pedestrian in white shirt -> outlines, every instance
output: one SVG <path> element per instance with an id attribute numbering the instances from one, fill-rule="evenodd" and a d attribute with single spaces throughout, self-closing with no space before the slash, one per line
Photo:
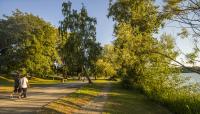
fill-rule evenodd
<path id="1" fill-rule="evenodd" d="M 28 97 L 27 96 L 28 80 L 26 77 L 27 76 L 23 76 L 20 80 L 20 84 L 22 91 L 21 97 L 24 98 Z"/>

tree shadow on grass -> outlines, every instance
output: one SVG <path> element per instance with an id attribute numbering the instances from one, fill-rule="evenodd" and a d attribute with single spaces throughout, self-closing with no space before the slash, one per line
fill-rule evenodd
<path id="1" fill-rule="evenodd" d="M 95 95 L 90 94 L 92 93 L 81 93 L 77 92 L 77 93 L 75 92 L 70 94 L 65 97 L 59 99 L 51 103 L 47 106 L 42 109 L 42 112 L 44 112 L 44 111 L 48 113 L 48 110 L 50 114 L 51 112 L 51 111 L 55 110 L 59 113 L 57 114 L 68 113 L 74 113 L 76 111 L 81 109 L 82 107 L 83 106 L 90 102 L 90 101 L 95 100 L 93 99 L 97 96 Z M 91 91 L 99 91 L 102 89 L 98 88 L 98 90 L 92 87 L 95 87 L 92 85 L 93 86 L 88 86 L 83 89 L 85 89 Z M 93 109 L 89 109 L 87 110 L 91 110 Z"/>
<path id="2" fill-rule="evenodd" d="M 50 108 L 43 107 L 45 108 L 41 108 L 43 109 L 37 111 L 35 114 L 66 114 L 64 113 Z"/>
<path id="3" fill-rule="evenodd" d="M 104 107 L 104 111 L 110 113 L 116 113 L 137 114 L 170 114 L 172 113 L 165 108 L 154 102 L 153 102 L 150 100 L 145 96 L 139 92 L 135 90 L 126 90 L 118 88 L 114 88 L 109 94 L 108 96 L 108 100 L 105 106 Z"/>
<path id="4" fill-rule="evenodd" d="M 0 107 L 0 114 L 35 114 L 37 109 L 36 107 L 5 107 L 7 108 L 3 107 L 4 108 Z"/>

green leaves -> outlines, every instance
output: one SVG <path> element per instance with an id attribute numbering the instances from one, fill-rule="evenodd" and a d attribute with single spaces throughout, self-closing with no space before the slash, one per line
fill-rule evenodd
<path id="1" fill-rule="evenodd" d="M 64 2 L 62 6 L 63 6 L 62 12 L 64 17 L 64 20 L 60 22 L 60 26 L 59 28 L 62 38 L 66 39 L 66 43 L 64 45 L 63 43 L 62 55 L 66 64 L 69 68 L 69 71 L 71 74 L 76 73 L 76 74 L 81 73 L 85 73 L 85 71 L 92 70 L 97 59 L 101 52 L 101 48 L 100 43 L 96 42 L 96 27 L 97 22 L 95 18 L 88 16 L 88 14 L 86 9 L 83 5 L 79 13 L 77 10 L 71 9 L 71 2 L 69 1 L 68 3 Z"/>
<path id="2" fill-rule="evenodd" d="M 182 28 L 180 33 L 178 33 L 178 37 L 179 36 L 184 39 L 184 38 L 188 38 L 189 34 L 186 28 Z"/>
<path id="3" fill-rule="evenodd" d="M 190 47 L 194 47 L 191 52 L 191 53 L 182 56 L 185 56 L 187 60 L 187 62 L 194 65 L 196 62 L 198 65 L 198 59 L 195 58 L 198 58 L 199 48 L 199 41 L 198 41 L 200 34 L 200 28 L 199 30 L 200 22 L 200 18 L 199 11 L 200 7 L 199 4 L 199 0 L 165 0 L 165 4 L 163 13 L 170 15 L 168 19 L 172 20 L 179 23 L 182 28 L 180 32 L 180 33 L 176 34 L 179 36 L 183 39 L 185 38 L 189 38 L 194 40 L 193 44 L 194 45 Z"/>
<path id="4" fill-rule="evenodd" d="M 5 67 L 8 67 L 10 71 L 11 70 L 17 70 L 21 68 L 25 68 L 27 72 L 34 74 L 41 75 L 46 75 L 52 73 L 53 73 L 52 64 L 55 59 L 59 61 L 60 57 L 59 59 L 58 53 L 56 47 L 58 39 L 57 34 L 57 30 L 51 25 L 40 18 L 31 14 L 25 13 L 23 13 L 18 10 L 17 10 L 10 16 L 6 16 L 6 19 L 0 21 L 1 26 L 0 27 L 0 40 L 3 40 L 6 45 L 4 45 L 4 47 L 8 47 L 9 49 L 6 55 L 5 55 L 8 60 L 7 63 Z"/>
<path id="5" fill-rule="evenodd" d="M 108 16 L 108 17 L 112 17 L 114 21 L 120 22 L 116 24 L 118 24 L 124 23 L 129 24 L 132 28 L 139 29 L 140 32 L 147 32 L 149 33 L 156 32 L 160 26 L 161 22 L 163 21 L 162 16 L 158 13 L 157 8 L 158 7 L 154 6 L 152 0 L 137 0 L 133 1 L 129 0 L 122 1 L 124 0 L 117 0 L 117 1 L 110 5 Z M 117 27 L 119 25 L 115 26 Z M 149 10 L 150 9 L 152 10 Z"/>
<path id="6" fill-rule="evenodd" d="M 122 79 L 125 78 L 129 80 L 133 84 L 143 88 L 147 88 L 156 89 L 155 85 L 160 87 L 165 86 L 161 82 L 167 81 L 167 78 L 171 72 L 172 66 L 170 66 L 171 60 L 163 55 L 169 56 L 175 59 L 176 53 L 174 50 L 174 40 L 168 35 L 163 35 L 160 41 L 153 37 L 153 33 L 157 31 L 162 24 L 164 19 L 162 15 L 158 11 L 157 7 L 154 4 L 152 0 L 128 0 L 124 1 L 122 0 L 118 0 L 113 2 L 110 7 L 108 16 L 113 18 L 116 21 L 114 33 L 117 39 L 114 42 L 114 47 L 117 57 L 118 62 L 120 66 L 118 70 L 118 74 Z"/>
<path id="7" fill-rule="evenodd" d="M 111 63 L 104 61 L 106 60 L 100 59 L 98 61 L 97 59 L 96 66 L 96 75 L 107 77 L 110 76 L 110 77 L 116 75 L 116 71 L 112 65 Z"/>

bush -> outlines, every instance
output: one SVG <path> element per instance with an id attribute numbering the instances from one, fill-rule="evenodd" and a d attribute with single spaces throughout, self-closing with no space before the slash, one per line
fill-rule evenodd
<path id="1" fill-rule="evenodd" d="M 173 88 L 157 88 L 151 89 L 153 88 L 147 88 L 147 87 L 142 90 L 145 92 L 146 96 L 155 101 L 158 102 L 163 105 L 167 107 L 175 114 L 200 114 L 200 94 L 198 93 L 191 92 L 190 90 L 181 88 L 177 89 Z"/>
<path id="2" fill-rule="evenodd" d="M 130 80 L 128 76 L 126 76 L 122 78 L 121 83 L 122 87 L 126 89 L 129 89 L 133 88 L 132 82 Z"/>

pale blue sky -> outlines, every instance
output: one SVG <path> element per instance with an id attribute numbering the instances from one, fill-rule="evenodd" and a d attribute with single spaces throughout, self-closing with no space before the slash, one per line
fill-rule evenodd
<path id="1" fill-rule="evenodd" d="M 0 0 L 0 17 L 1 19 L 3 14 L 10 15 L 13 10 L 18 9 L 24 12 L 33 13 L 31 14 L 37 15 L 47 21 L 50 22 L 57 27 L 59 26 L 59 21 L 63 19 L 61 11 L 62 9 L 62 2 L 65 0 Z M 110 19 L 108 19 L 106 15 L 107 15 L 108 3 L 109 0 L 71 0 L 72 2 L 72 7 L 75 9 L 79 9 L 81 8 L 81 4 L 84 3 L 88 11 L 89 15 L 89 16 L 96 17 L 97 19 L 97 40 L 103 44 L 105 44 L 110 43 L 113 39 L 112 32 L 113 34 L 113 26 L 114 22 Z"/>
<path id="2" fill-rule="evenodd" d="M 0 0 L 0 16 L 1 18 L 3 14 L 10 15 L 13 10 L 18 9 L 24 12 L 32 13 L 35 15 L 37 15 L 47 21 L 52 23 L 54 26 L 58 27 L 59 25 L 59 21 L 63 19 L 62 14 L 61 12 L 62 8 L 61 6 L 63 1 L 67 1 L 65 0 Z M 106 16 L 108 12 L 107 10 L 108 8 L 108 4 L 109 0 L 71 0 L 72 2 L 72 7 L 75 9 L 79 9 L 81 8 L 81 4 L 84 3 L 84 4 L 88 10 L 89 15 L 97 18 L 97 40 L 103 44 L 109 43 L 114 39 L 112 35 L 113 33 L 113 27 L 114 21 L 113 23 L 112 19 L 108 19 Z M 161 5 L 162 4 L 162 0 L 156 0 L 156 4 L 159 5 Z M 171 32 L 172 30 L 168 28 L 165 30 L 165 29 L 160 32 L 166 32 L 164 31 Z M 159 34 L 160 35 L 155 35 L 157 36 L 161 35 Z"/>

